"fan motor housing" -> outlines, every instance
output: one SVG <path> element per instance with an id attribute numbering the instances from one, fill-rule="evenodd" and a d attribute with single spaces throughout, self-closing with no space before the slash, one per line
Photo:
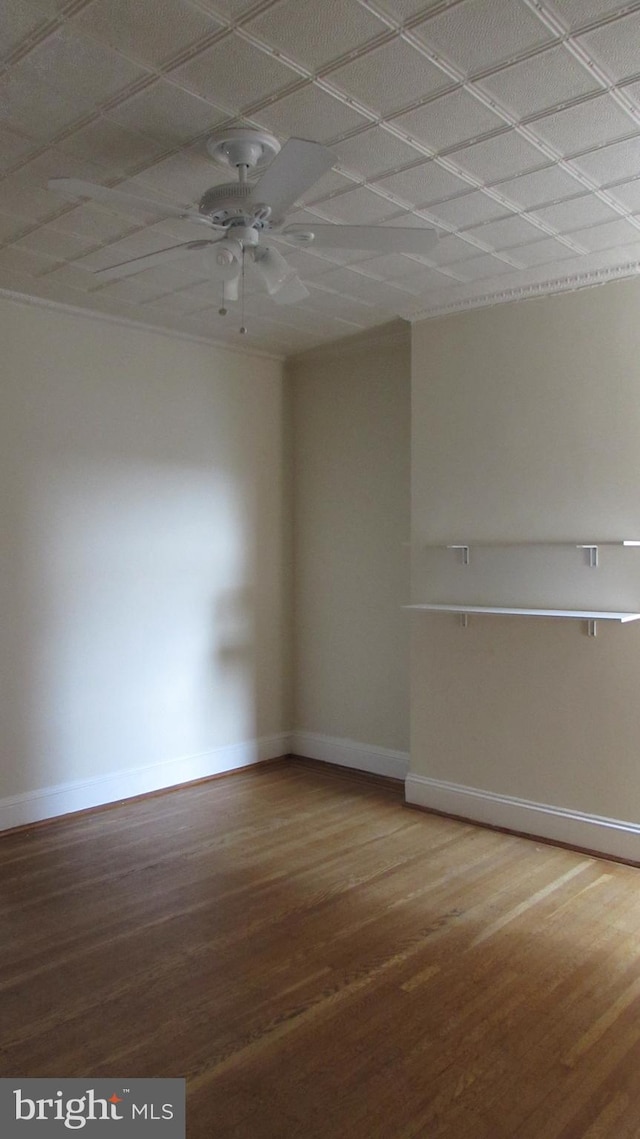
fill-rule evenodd
<path id="1" fill-rule="evenodd" d="M 250 183 L 229 183 L 209 188 L 203 195 L 199 203 L 199 212 L 215 224 L 227 227 L 239 225 L 250 226 L 261 230 L 270 229 L 271 208 L 264 203 L 252 203 L 250 200 L 255 186 Z"/>

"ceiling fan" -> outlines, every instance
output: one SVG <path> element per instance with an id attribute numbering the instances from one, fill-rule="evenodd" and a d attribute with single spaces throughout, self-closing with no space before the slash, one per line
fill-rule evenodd
<path id="1" fill-rule="evenodd" d="M 223 303 L 238 300 L 246 262 L 254 268 L 273 300 L 282 304 L 296 303 L 309 295 L 307 288 L 272 242 L 306 246 L 427 255 L 438 238 L 434 229 L 322 223 L 285 225 L 286 213 L 298 198 L 335 164 L 335 155 L 321 144 L 293 137 L 281 148 L 277 139 L 263 131 L 233 127 L 210 138 L 206 147 L 214 161 L 238 171 L 238 181 L 215 186 L 205 191 L 196 208 L 175 207 L 162 201 L 72 178 L 58 178 L 48 181 L 48 188 L 70 199 L 89 198 L 134 215 L 141 211 L 189 220 L 208 228 L 211 234 L 97 270 L 96 276 L 104 281 L 123 278 L 195 253 L 207 252 L 211 272 L 223 285 Z M 248 182 L 249 171 L 259 173 L 266 167 L 258 181 Z"/>

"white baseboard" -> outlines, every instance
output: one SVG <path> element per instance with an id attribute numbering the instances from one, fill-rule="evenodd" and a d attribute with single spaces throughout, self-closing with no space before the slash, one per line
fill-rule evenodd
<path id="1" fill-rule="evenodd" d="M 409 753 L 391 750 L 346 739 L 332 737 L 321 734 L 302 731 L 294 732 L 291 737 L 291 751 L 296 756 L 318 760 L 378 775 L 404 780 L 409 769 Z"/>
<path id="2" fill-rule="evenodd" d="M 405 783 L 405 795 L 407 803 L 459 816 L 474 821 L 564 843 L 619 858 L 640 862 L 640 824 L 593 815 L 441 781 L 412 773 L 407 776 Z"/>
<path id="3" fill-rule="evenodd" d="M 288 732 L 216 748 L 209 751 L 147 766 L 110 773 L 94 778 L 66 783 L 0 799 L 0 831 L 123 800 L 140 795 L 239 769 L 269 759 L 289 754 L 291 750 L 291 738 Z"/>

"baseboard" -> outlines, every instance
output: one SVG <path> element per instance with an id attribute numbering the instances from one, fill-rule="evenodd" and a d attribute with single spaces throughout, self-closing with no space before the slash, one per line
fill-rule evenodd
<path id="1" fill-rule="evenodd" d="M 326 762 L 374 774 L 402 780 L 406 778 L 409 766 L 409 753 L 392 750 L 348 740 L 305 731 L 293 731 L 291 738 L 291 750 L 297 756 Z"/>
<path id="2" fill-rule="evenodd" d="M 216 748 L 209 751 L 142 767 L 118 771 L 90 779 L 70 782 L 0 799 L 0 831 L 30 824 L 95 807 L 102 806 L 156 791 L 236 770 L 270 759 L 289 754 L 291 750 L 291 737 L 288 732 Z"/>
<path id="3" fill-rule="evenodd" d="M 488 825 L 584 849 L 636 863 L 640 862 L 640 824 L 598 816 L 494 793 L 433 779 L 413 773 L 407 776 L 405 783 L 405 795 L 407 803 Z"/>

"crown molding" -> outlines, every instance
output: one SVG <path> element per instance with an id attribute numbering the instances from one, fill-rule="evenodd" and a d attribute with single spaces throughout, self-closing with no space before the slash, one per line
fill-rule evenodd
<path id="1" fill-rule="evenodd" d="M 176 329 L 168 329 L 152 323 L 70 304 L 19 292 L 0 287 L 0 297 L 17 303 L 54 310 L 59 312 L 155 333 L 174 339 L 179 339 L 212 347 L 218 350 L 253 358 L 257 357 L 283 363 L 286 357 L 255 348 L 231 345 L 227 342 L 212 339 Z"/>
<path id="2" fill-rule="evenodd" d="M 619 266 L 604 268 L 581 274 L 576 274 L 563 278 L 555 278 L 544 282 L 512 288 L 461 299 L 444 305 L 437 305 L 405 315 L 405 319 L 412 324 L 422 320 L 434 318 L 472 309 L 496 306 L 496 305 L 594 287 L 618 280 L 632 279 L 640 274 L 640 261 L 633 261 Z"/>
<path id="3" fill-rule="evenodd" d="M 640 259 L 617 266 L 605 267 L 588 272 L 550 279 L 546 281 L 480 294 L 398 315 L 395 319 L 348 336 L 298 352 L 278 354 L 247 346 L 233 345 L 227 342 L 115 314 L 100 311 L 0 287 L 0 296 L 14 302 L 43 308 L 141 330 L 210 347 L 244 357 L 268 359 L 282 364 L 334 355 L 344 355 L 345 350 L 358 351 L 375 345 L 376 337 L 381 337 L 379 344 L 402 343 L 401 321 L 412 325 L 423 320 L 433 319 L 466 311 L 599 286 L 614 281 L 631 280 L 640 276 Z"/>

